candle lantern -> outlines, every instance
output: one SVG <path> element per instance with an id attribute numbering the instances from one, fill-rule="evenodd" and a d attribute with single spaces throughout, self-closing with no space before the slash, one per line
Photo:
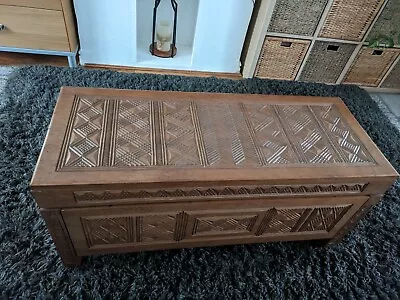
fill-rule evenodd
<path id="1" fill-rule="evenodd" d="M 157 19 L 157 13 L 161 0 L 155 0 L 155 3 L 153 11 L 152 43 L 150 45 L 150 53 L 153 55 L 164 58 L 171 58 L 175 56 L 177 52 L 176 43 L 177 10 L 178 6 L 176 0 L 170 0 L 173 12 L 173 20 L 164 19 L 164 18 Z"/>

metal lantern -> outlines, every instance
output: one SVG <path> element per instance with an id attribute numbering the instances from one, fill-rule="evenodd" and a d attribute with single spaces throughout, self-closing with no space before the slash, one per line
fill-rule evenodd
<path id="1" fill-rule="evenodd" d="M 175 56 L 177 52 L 176 43 L 177 11 L 178 5 L 176 0 L 170 0 L 173 11 L 173 27 L 168 20 L 163 20 L 157 23 L 157 11 L 160 4 L 161 0 L 155 0 L 155 3 L 153 11 L 152 43 L 150 45 L 150 50 L 151 54 L 159 57 L 166 58 L 171 58 Z"/>

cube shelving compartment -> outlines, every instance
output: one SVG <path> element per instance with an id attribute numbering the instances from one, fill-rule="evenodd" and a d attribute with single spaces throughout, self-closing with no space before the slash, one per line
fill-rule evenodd
<path id="1" fill-rule="evenodd" d="M 293 34 L 311 36 L 313 35 L 323 12 L 328 0 L 277 0 L 268 30 L 270 32 Z"/>
<path id="2" fill-rule="evenodd" d="M 327 17 L 319 34 L 320 37 L 354 41 L 361 41 L 363 38 L 385 0 L 334 0 Z"/>
<path id="3" fill-rule="evenodd" d="M 389 36 L 393 38 L 395 44 L 400 45 L 400 0 L 389 0 L 386 5 L 381 14 L 378 18 L 367 38 L 367 41 L 371 41 L 380 36 Z"/>
<path id="4" fill-rule="evenodd" d="M 383 82 L 381 86 L 381 87 L 386 88 L 393 88 L 400 89 L 400 63 L 399 61 L 396 65 L 390 72 L 386 78 Z"/>
<path id="5" fill-rule="evenodd" d="M 360 50 L 360 51 L 345 77 L 344 82 L 345 83 L 357 84 L 365 86 L 370 86 L 374 87 L 378 86 L 381 81 L 400 53 L 400 49 L 373 49 L 365 47 Z"/>
<path id="6" fill-rule="evenodd" d="M 280 38 L 270 37 L 266 37 L 259 57 L 254 76 L 260 78 L 268 78 L 277 79 L 294 80 L 308 49 L 310 42 L 304 40 Z"/>
<path id="7" fill-rule="evenodd" d="M 335 83 L 339 77 L 349 59 L 357 46 L 353 44 L 347 44 L 334 42 L 316 41 L 312 49 L 299 78 L 300 81 L 314 82 Z"/>

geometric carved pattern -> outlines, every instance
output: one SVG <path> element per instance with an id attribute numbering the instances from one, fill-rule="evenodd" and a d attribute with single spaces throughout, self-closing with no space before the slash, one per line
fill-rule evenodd
<path id="1" fill-rule="evenodd" d="M 100 165 L 102 160 L 102 148 L 104 144 L 103 139 L 105 135 L 104 125 L 106 121 L 106 116 L 105 112 L 108 105 L 104 100 L 79 98 L 79 101 L 75 100 L 74 106 L 71 115 L 70 123 L 73 125 L 67 128 L 68 135 L 68 149 L 64 149 L 62 153 L 64 166 L 72 167 L 94 167 Z"/>
<path id="2" fill-rule="evenodd" d="M 250 136 L 248 129 L 248 125 L 243 117 L 242 111 L 234 108 L 233 105 L 226 104 L 224 110 L 220 110 L 219 113 L 220 117 L 224 116 L 223 130 L 226 134 L 226 137 L 220 137 L 221 141 L 219 144 L 221 148 L 226 145 L 231 153 L 232 166 L 237 167 L 248 167 L 260 165 L 261 159 L 260 161 L 261 156 L 254 145 L 258 145 L 253 142 L 254 137 Z M 227 142 L 221 139 L 226 138 Z"/>
<path id="3" fill-rule="evenodd" d="M 220 117 L 218 109 L 210 110 L 208 106 L 202 105 L 198 105 L 192 101 L 191 107 L 193 118 L 198 125 L 195 126 L 196 130 L 196 139 L 200 146 L 201 145 L 202 149 L 199 153 L 201 161 L 204 166 L 216 165 L 217 164 L 222 164 L 218 143 L 217 136 L 216 136 L 214 120 Z"/>
<path id="4" fill-rule="evenodd" d="M 256 198 L 260 196 L 298 195 L 329 194 L 357 194 L 363 191 L 367 184 L 363 183 L 356 183 L 352 184 L 330 184 L 308 185 L 284 185 L 266 186 L 247 186 L 243 187 L 239 186 L 205 188 L 173 188 L 158 190 L 160 189 L 136 190 L 111 190 L 89 191 L 78 191 L 73 193 L 77 202 L 106 201 L 112 200 L 135 199 L 166 199 L 170 198 L 199 199 L 208 199 L 217 198 L 223 196 L 228 196 L 231 198 Z"/>
<path id="5" fill-rule="evenodd" d="M 315 208 L 310 216 L 299 230 L 300 231 L 315 231 L 322 230 L 329 231 L 337 223 L 338 219 L 340 219 L 344 212 L 348 210 L 349 206 L 334 206 L 336 207 L 322 208 Z"/>
<path id="6" fill-rule="evenodd" d="M 257 233 L 260 234 L 283 233 L 289 232 L 296 231 L 296 226 L 300 220 L 302 216 L 306 211 L 306 209 L 272 209 L 268 211 L 264 219 L 264 221 Z"/>
<path id="7" fill-rule="evenodd" d="M 291 140 L 299 156 L 300 161 L 304 163 L 334 163 L 341 162 L 341 160 L 335 152 L 330 144 L 325 137 L 322 131 L 313 117 L 307 106 L 284 105 L 277 108 L 282 121 L 286 125 L 287 131 L 291 138 Z"/>
<path id="8" fill-rule="evenodd" d="M 228 215 L 219 215 L 219 213 L 202 214 L 181 211 L 162 215 L 99 217 L 81 217 L 82 228 L 89 248 L 96 246 L 115 245 L 130 243 L 153 243 L 183 240 L 187 237 L 222 235 L 227 237 L 237 234 L 242 234 L 256 236 L 272 234 L 288 234 L 292 232 L 329 232 L 345 214 L 352 205 L 336 205 L 329 207 L 289 208 L 270 207 L 258 212 L 238 212 Z M 188 226 L 191 226 L 188 233 Z M 193 220 L 188 223 L 188 219 Z"/>
<path id="9" fill-rule="evenodd" d="M 251 125 L 250 127 L 254 132 L 254 137 L 259 147 L 261 154 L 263 165 L 270 164 L 282 164 L 297 163 L 298 161 L 294 152 L 287 138 L 277 117 L 273 106 L 260 104 L 258 105 L 244 105 L 243 107 L 246 113 L 246 118 Z"/>
<path id="10" fill-rule="evenodd" d="M 343 216 L 352 205 L 342 205 L 344 206 L 339 206 L 319 208 L 315 208 L 289 209 L 272 209 L 267 212 L 262 223 L 256 233 L 257 235 L 264 234 L 270 234 L 294 232 L 315 231 L 324 231 L 329 232 L 334 226 Z"/>
<path id="11" fill-rule="evenodd" d="M 57 170 L 80 169 L 94 169 L 101 166 L 105 171 L 116 168 L 187 167 L 230 168 L 251 168 L 305 164 L 371 164 L 375 163 L 359 139 L 341 116 L 335 105 L 276 105 L 253 102 L 240 103 L 236 102 L 174 101 L 152 101 L 133 99 L 94 99 L 76 97 L 65 136 Z"/>
<path id="12" fill-rule="evenodd" d="M 164 164 L 168 165 L 181 166 L 200 165 L 200 160 L 198 151 L 202 148 L 198 148 L 196 141 L 195 126 L 192 117 L 194 117 L 191 111 L 191 102 L 163 102 L 162 106 L 165 134 L 165 138 L 162 142 L 161 140 L 162 146 L 165 150 Z"/>
<path id="13" fill-rule="evenodd" d="M 373 158 L 369 154 L 365 149 L 363 145 L 355 135 L 351 132 L 350 128 L 343 119 L 337 109 L 333 106 L 315 106 L 311 108 L 322 124 L 322 126 L 340 151 L 346 162 L 355 163 L 363 163 L 374 162 Z"/>
<path id="14" fill-rule="evenodd" d="M 138 241 L 142 242 L 165 241 L 174 241 L 174 234 L 176 219 L 176 215 L 158 215 L 156 216 L 146 216 L 138 218 Z"/>
<path id="15" fill-rule="evenodd" d="M 250 232 L 251 231 L 258 216 L 256 215 L 241 215 L 239 216 L 228 216 L 206 217 L 200 217 L 196 218 L 195 223 L 193 230 L 193 235 L 201 235 L 218 234 L 222 233 L 226 234 L 231 233 Z"/>
<path id="16" fill-rule="evenodd" d="M 88 244 L 89 248 L 93 246 L 112 244 L 130 243 L 135 242 L 150 242 L 157 241 L 180 240 L 175 235 L 176 221 L 177 217 L 174 215 L 159 215 L 155 216 L 143 216 L 137 217 L 133 216 L 106 218 L 88 218 L 82 217 L 81 220 L 83 228 Z M 186 226 L 184 215 L 180 214 L 179 221 L 183 223 L 179 226 Z"/>
<path id="17" fill-rule="evenodd" d="M 113 150 L 110 165 L 115 166 L 147 166 L 151 164 L 152 158 L 152 148 L 150 132 L 150 122 L 149 118 L 150 106 L 148 101 L 140 101 L 126 100 L 119 103 L 119 109 L 116 134 L 115 143 L 115 154 Z"/>
<path id="18" fill-rule="evenodd" d="M 130 218 L 126 217 L 118 217 L 114 218 L 100 218 L 96 219 L 92 218 L 83 218 L 81 219 L 84 230 L 88 243 L 89 247 L 100 245 L 113 244 L 118 244 L 132 242 L 134 241 L 134 233 L 132 225 Z"/>

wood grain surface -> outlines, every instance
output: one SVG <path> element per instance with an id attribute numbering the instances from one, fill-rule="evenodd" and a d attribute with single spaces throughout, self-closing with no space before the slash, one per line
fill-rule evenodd
<path id="1" fill-rule="evenodd" d="M 70 51 L 69 43 L 67 37 L 63 14 L 61 11 L 57 11 L 22 7 L 0 5 L 0 20 L 6 27 L 6 29 L 0 32 L 0 45 L 4 46 L 48 50 Z"/>
<path id="2" fill-rule="evenodd" d="M 141 91 L 66 87 L 62 89 L 31 184 L 32 190 L 63 260 L 68 265 L 78 265 L 81 256 L 109 253 L 278 241 L 320 239 L 336 244 L 363 217 L 368 209 L 378 201 L 398 175 L 339 98 L 261 95 Z"/>

